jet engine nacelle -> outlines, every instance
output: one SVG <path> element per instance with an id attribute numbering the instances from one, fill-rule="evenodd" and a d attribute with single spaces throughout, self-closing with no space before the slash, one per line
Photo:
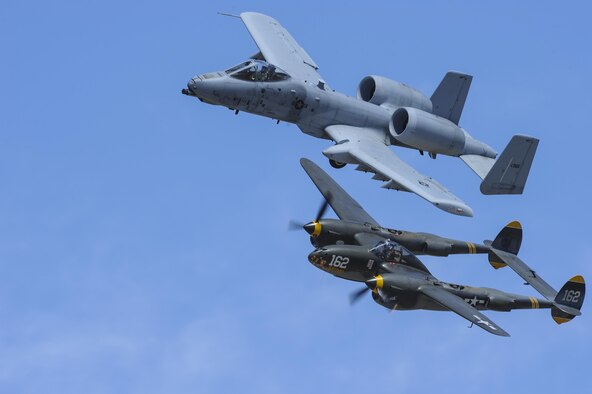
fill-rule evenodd
<path id="1" fill-rule="evenodd" d="M 435 153 L 439 153 L 452 156 L 458 156 L 464 153 L 466 136 L 464 131 L 455 124 L 447 119 L 432 114 L 415 108 L 404 107 L 398 109 L 393 113 L 389 125 L 389 130 L 392 137 L 402 143 L 420 150 Z"/>
<path id="2" fill-rule="evenodd" d="M 390 107 L 394 108 L 399 107 L 410 107 L 419 108 L 428 112 L 432 112 L 432 103 L 430 99 L 415 89 L 404 84 L 384 77 L 371 75 L 362 79 L 358 86 L 357 93 L 357 97 L 362 100 L 376 105 Z"/>

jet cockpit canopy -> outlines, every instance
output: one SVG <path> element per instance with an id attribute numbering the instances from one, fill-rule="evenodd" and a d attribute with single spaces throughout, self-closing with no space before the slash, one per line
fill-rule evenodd
<path id="1" fill-rule="evenodd" d="M 278 67 L 261 60 L 249 60 L 251 61 L 244 62 L 225 71 L 229 76 L 240 80 L 262 82 L 270 82 L 286 80 L 291 77 L 287 73 Z"/>

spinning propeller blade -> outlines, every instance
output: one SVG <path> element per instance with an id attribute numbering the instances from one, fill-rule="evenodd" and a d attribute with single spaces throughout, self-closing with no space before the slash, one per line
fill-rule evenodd
<path id="1" fill-rule="evenodd" d="M 367 287 L 365 287 L 351 293 L 349 297 L 350 299 L 350 305 L 352 305 L 358 301 L 359 301 L 362 296 L 368 291 L 371 290 Z"/>
<path id="2" fill-rule="evenodd" d="M 290 220 L 288 224 L 288 230 L 290 231 L 301 230 L 304 226 L 304 224 L 300 222 L 298 222 L 294 220 Z"/>
<path id="3" fill-rule="evenodd" d="M 317 222 L 323 217 L 328 207 L 329 203 L 328 199 L 325 199 L 319 208 L 316 217 L 314 221 Z"/>
<path id="4" fill-rule="evenodd" d="M 311 235 L 314 231 L 315 227 L 315 223 L 318 223 L 320 219 L 324 216 L 329 205 L 329 201 L 332 195 L 328 194 L 326 199 L 322 202 L 318 210 L 314 221 L 307 224 L 303 224 L 294 220 L 290 220 L 288 224 L 288 230 L 292 231 L 293 230 L 298 230 L 304 228 Z"/>

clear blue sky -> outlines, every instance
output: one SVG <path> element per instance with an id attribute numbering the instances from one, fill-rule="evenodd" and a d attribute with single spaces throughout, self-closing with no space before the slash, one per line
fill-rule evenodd
<path id="1" fill-rule="evenodd" d="M 303 155 L 318 162 L 385 226 L 430 232 L 479 242 L 493 237 L 507 221 L 520 219 L 526 231 L 520 256 L 557 288 L 575 273 L 592 280 L 592 250 L 590 224 L 591 96 L 590 7 L 586 2 L 369 1 L 344 3 L 313 1 L 280 2 L 182 1 L 6 1 L 1 5 L 0 18 L 0 393 L 176 393 L 431 392 L 589 392 L 592 386 L 589 369 L 592 346 L 590 301 L 584 304 L 582 317 L 558 327 L 547 310 L 486 313 L 513 336 L 503 339 L 473 328 L 455 314 L 422 311 L 390 313 L 367 298 L 351 309 L 347 294 L 360 287 L 315 269 L 306 259 L 311 247 L 304 232 L 286 232 L 289 219 L 311 220 L 321 197 L 297 162 Z M 475 76 L 460 125 L 500 151 L 515 132 L 535 135 L 542 140 L 523 196 L 482 196 L 478 178 L 458 160 L 444 157 L 433 161 L 412 151 L 397 151 L 425 174 L 432 175 L 475 209 L 473 220 L 444 214 L 415 196 L 380 189 L 378 183 L 351 168 L 332 170 L 321 153 L 328 143 L 304 135 L 295 126 L 203 104 L 179 93 L 194 74 L 227 68 L 258 51 L 240 20 L 216 16 L 216 11 L 236 13 L 249 10 L 270 14 L 281 22 L 318 63 L 330 86 L 351 95 L 364 75 L 379 74 L 411 84 L 429 95 L 448 69 L 462 70 Z M 485 286 L 535 296 L 510 269 L 494 271 L 483 256 L 423 259 L 435 275 L 450 282 Z"/>

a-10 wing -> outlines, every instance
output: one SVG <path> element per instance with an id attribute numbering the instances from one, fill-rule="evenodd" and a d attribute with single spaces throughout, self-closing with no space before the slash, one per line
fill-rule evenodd
<path id="1" fill-rule="evenodd" d="M 308 54 L 296 41 L 286 29 L 275 19 L 263 14 L 252 12 L 244 12 L 239 15 L 257 45 L 264 59 L 268 62 L 279 67 L 287 72 L 293 77 L 317 85 L 321 80 L 324 84 L 324 81 L 317 71 L 318 67 L 311 57 Z"/>
<path id="2" fill-rule="evenodd" d="M 418 195 L 444 211 L 463 216 L 473 216 L 472 209 L 461 200 L 433 179 L 418 172 L 398 157 L 383 141 L 384 133 L 379 130 L 342 125 L 334 125 L 326 127 L 326 132 L 336 144 L 323 152 L 326 156 L 335 161 L 359 165 L 360 170 L 375 173 L 374 179 L 384 180 L 383 188 L 412 192 Z"/>

